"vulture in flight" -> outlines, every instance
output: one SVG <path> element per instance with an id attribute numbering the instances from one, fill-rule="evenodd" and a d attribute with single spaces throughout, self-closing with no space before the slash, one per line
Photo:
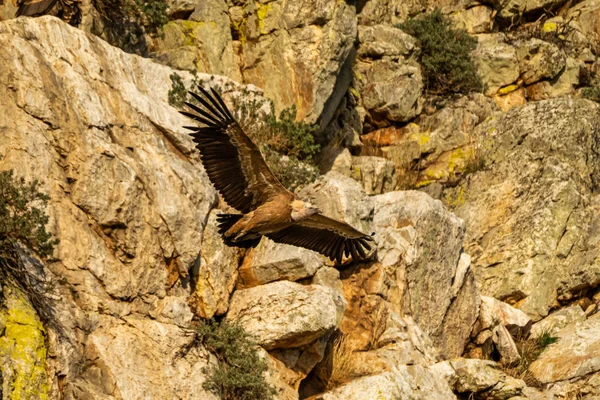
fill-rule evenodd
<path id="1" fill-rule="evenodd" d="M 212 87 L 210 93 L 199 86 L 202 95 L 189 92 L 202 107 L 188 102 L 184 103 L 194 112 L 180 111 L 184 115 L 199 122 L 204 126 L 185 126 L 191 133 L 210 181 L 222 196 L 226 203 L 243 214 L 219 214 L 217 219 L 219 232 L 226 245 L 245 248 L 256 247 L 263 235 L 276 242 L 302 247 L 318 252 L 341 264 L 343 256 L 358 261 L 367 260 L 370 256 L 372 237 L 357 230 L 347 224 L 322 215 L 318 209 L 299 199 L 282 185 L 268 167 L 258 148 L 240 127 L 218 93 Z"/>

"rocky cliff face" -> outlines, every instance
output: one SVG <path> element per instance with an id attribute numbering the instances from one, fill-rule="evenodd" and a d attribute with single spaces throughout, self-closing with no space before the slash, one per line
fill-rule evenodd
<path id="1" fill-rule="evenodd" d="M 197 339 L 193 323 L 211 319 L 238 324 L 255 339 L 259 356 L 269 366 L 264 376 L 280 399 L 363 399 L 368 398 L 593 399 L 599 397 L 598 324 L 597 195 L 600 109 L 592 99 L 596 85 L 598 1 L 483 2 L 374 0 L 359 2 L 273 0 L 262 2 L 171 2 L 164 36 L 149 41 L 151 60 L 127 54 L 84 30 L 95 31 L 93 5 L 83 1 L 82 31 L 51 17 L 0 21 L 0 170 L 14 170 L 17 177 L 41 180 L 40 190 L 49 195 L 47 228 L 60 241 L 51 257 L 43 259 L 26 247 L 18 247 L 19 272 L 28 285 L 0 282 L 0 379 L 3 399 L 217 399 L 205 386 L 209 370 L 221 360 Z M 244 96 L 273 99 L 276 112 L 295 104 L 299 119 L 320 124 L 322 177 L 297 192 L 329 215 L 375 235 L 378 250 L 370 263 L 337 267 L 317 253 L 264 240 L 254 249 L 243 251 L 225 247 L 216 230 L 216 215 L 225 209 L 202 169 L 192 142 L 180 127 L 188 122 L 168 103 L 175 71 L 187 87 L 198 81 L 218 87 L 231 105 Z M 436 7 L 478 39 L 471 56 L 482 83 L 482 92 L 440 99 L 428 93 L 418 40 L 394 25 Z M 2 19 L 9 19 L 16 6 L 9 0 L 0 7 Z"/>
<path id="2" fill-rule="evenodd" d="M 41 189 L 50 196 L 48 229 L 60 240 L 52 257 L 42 262 L 26 250 L 21 257 L 27 272 L 39 278 L 36 306 L 45 310 L 41 320 L 26 294 L 4 282 L 1 349 L 4 394 L 10 398 L 212 398 L 212 394 L 203 390 L 204 368 L 215 360 L 200 344 L 181 354 L 195 340 L 189 329 L 194 314 L 204 319 L 218 314 L 241 324 L 269 354 L 282 398 L 297 397 L 300 384 L 322 359 L 331 333 L 341 326 L 366 362 L 357 376 L 381 372 L 381 380 L 405 382 L 404 392 L 423 375 L 437 391 L 451 398 L 453 392 L 428 368 L 442 357 L 461 356 L 478 313 L 479 297 L 469 265 L 461 253 L 465 225 L 436 201 L 419 192 L 397 192 L 369 198 L 358 183 L 341 174 L 331 173 L 302 193 L 332 215 L 374 232 L 380 243 L 377 262 L 338 274 L 325 259 L 311 252 L 265 242 L 245 256 L 238 274 L 242 254 L 224 246 L 215 233 L 214 218 L 217 197 L 198 164 L 190 139 L 180 131 L 184 120 L 167 102 L 171 69 L 125 53 L 52 17 L 7 21 L 0 28 L 3 51 L 2 104 L 2 169 L 14 169 L 18 176 L 43 181 Z M 307 380 L 305 391 L 317 390 L 318 384 Z M 422 367 L 406 370 L 402 365 L 415 362 Z M 441 236 L 448 244 L 442 249 L 436 243 Z"/>

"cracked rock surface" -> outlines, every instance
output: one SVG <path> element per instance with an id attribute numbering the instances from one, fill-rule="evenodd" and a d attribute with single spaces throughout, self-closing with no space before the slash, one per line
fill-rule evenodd
<path id="1" fill-rule="evenodd" d="M 508 302 L 525 312 L 536 321 L 546 316 L 550 309 L 570 300 L 577 293 L 600 284 L 600 263 L 597 244 L 600 238 L 597 189 L 600 180 L 600 107 L 594 102 L 578 99 L 563 98 L 531 103 L 490 119 L 478 126 L 477 133 L 482 138 L 480 145 L 482 168 L 469 176 L 456 187 L 445 192 L 446 201 L 452 205 L 456 214 L 465 221 L 467 234 L 465 249 L 472 257 L 474 270 L 482 287 L 482 293 Z"/>

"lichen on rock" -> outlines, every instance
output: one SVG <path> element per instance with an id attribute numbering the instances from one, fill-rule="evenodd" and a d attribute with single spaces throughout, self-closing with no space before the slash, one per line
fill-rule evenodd
<path id="1" fill-rule="evenodd" d="M 15 400 L 47 400 L 50 388 L 50 377 L 47 373 L 47 346 L 46 331 L 35 310 L 29 301 L 20 290 L 7 285 L 3 285 L 2 292 L 3 298 L 0 302 L 0 369 L 2 376 L 2 391 L 6 397 Z"/>

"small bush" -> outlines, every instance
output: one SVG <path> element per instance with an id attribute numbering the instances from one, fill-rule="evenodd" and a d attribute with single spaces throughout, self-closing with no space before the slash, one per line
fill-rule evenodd
<path id="1" fill-rule="evenodd" d="M 58 243 L 44 228 L 49 219 L 44 210 L 49 197 L 39 191 L 39 182 L 35 180 L 27 184 L 23 178 L 18 179 L 14 178 L 13 170 L 0 172 L 0 258 L 5 258 L 9 256 L 17 242 L 21 242 L 42 257 L 46 257 L 52 254 L 54 245 Z"/>
<path id="2" fill-rule="evenodd" d="M 168 3 L 164 0 L 91 0 L 102 20 L 103 25 L 98 32 L 92 31 L 106 39 L 109 43 L 122 49 L 127 52 L 147 56 L 149 51 L 146 36 L 157 37 L 162 35 L 161 27 L 169 21 L 167 13 Z"/>
<path id="3" fill-rule="evenodd" d="M 170 74 L 170 79 L 172 83 L 171 88 L 168 93 L 168 100 L 171 105 L 175 107 L 182 107 L 188 96 L 187 90 L 185 86 L 181 77 L 175 73 Z"/>
<path id="4" fill-rule="evenodd" d="M 302 160 L 306 160 L 311 161 L 313 157 L 319 149 L 319 145 L 314 143 L 314 135 L 317 130 L 316 125 L 311 125 L 301 122 L 296 122 L 297 111 L 295 105 L 290 108 L 282 110 L 278 119 L 275 117 L 274 106 L 271 104 L 272 111 L 266 121 L 271 131 L 269 145 L 276 151 L 282 154 Z"/>
<path id="5" fill-rule="evenodd" d="M 158 36 L 160 33 L 160 29 L 169 21 L 167 13 L 168 3 L 163 0 L 135 0 L 137 11 L 133 11 L 133 15 L 140 20 L 145 29 L 145 32 L 153 36 Z"/>
<path id="6" fill-rule="evenodd" d="M 54 323 L 54 308 L 48 305 L 48 299 L 45 295 L 52 287 L 52 282 L 45 280 L 43 264 L 30 258 L 29 267 L 24 266 L 23 257 L 28 258 L 30 252 L 35 252 L 39 256 L 46 258 L 51 255 L 58 240 L 53 238 L 44 228 L 50 219 L 44 211 L 49 197 L 39 191 L 39 184 L 37 180 L 27 184 L 23 178 L 18 179 L 14 177 L 13 171 L 0 171 L 0 305 L 2 301 L 3 286 L 7 285 L 18 288 L 24 293 L 44 322 L 50 324 L 57 332 L 61 332 L 61 327 Z"/>
<path id="7" fill-rule="evenodd" d="M 204 372 L 209 374 L 203 388 L 217 395 L 224 400 L 263 400 L 272 399 L 276 391 L 273 387 L 266 382 L 263 375 L 268 369 L 266 361 L 260 358 L 256 349 L 256 344 L 244 330 L 241 326 L 223 321 L 219 323 L 215 321 L 202 321 L 196 328 L 198 339 L 208 351 L 215 355 L 218 361 L 217 366 Z"/>
<path id="8" fill-rule="evenodd" d="M 422 68 L 425 86 L 428 93 L 436 95 L 445 95 L 457 93 L 465 94 L 474 91 L 481 92 L 482 85 L 469 53 L 476 48 L 477 40 L 469 35 L 466 31 L 453 28 L 450 20 L 441 14 L 441 10 L 437 9 L 430 13 L 424 14 L 398 25 L 400 29 L 417 38 L 420 47 L 419 62 Z"/>
<path id="9" fill-rule="evenodd" d="M 314 136 L 318 129 L 318 126 L 296 121 L 297 112 L 295 106 L 283 110 L 277 119 L 274 109 L 273 101 L 269 101 L 270 113 L 265 113 L 263 109 L 264 103 L 251 97 L 249 91 L 243 90 L 240 96 L 233 98 L 233 107 L 240 125 L 248 135 L 259 147 L 269 167 L 282 183 L 286 187 L 292 191 L 299 187 L 313 182 L 319 175 L 318 169 L 314 163 L 314 158 L 320 147 L 314 140 Z"/>

